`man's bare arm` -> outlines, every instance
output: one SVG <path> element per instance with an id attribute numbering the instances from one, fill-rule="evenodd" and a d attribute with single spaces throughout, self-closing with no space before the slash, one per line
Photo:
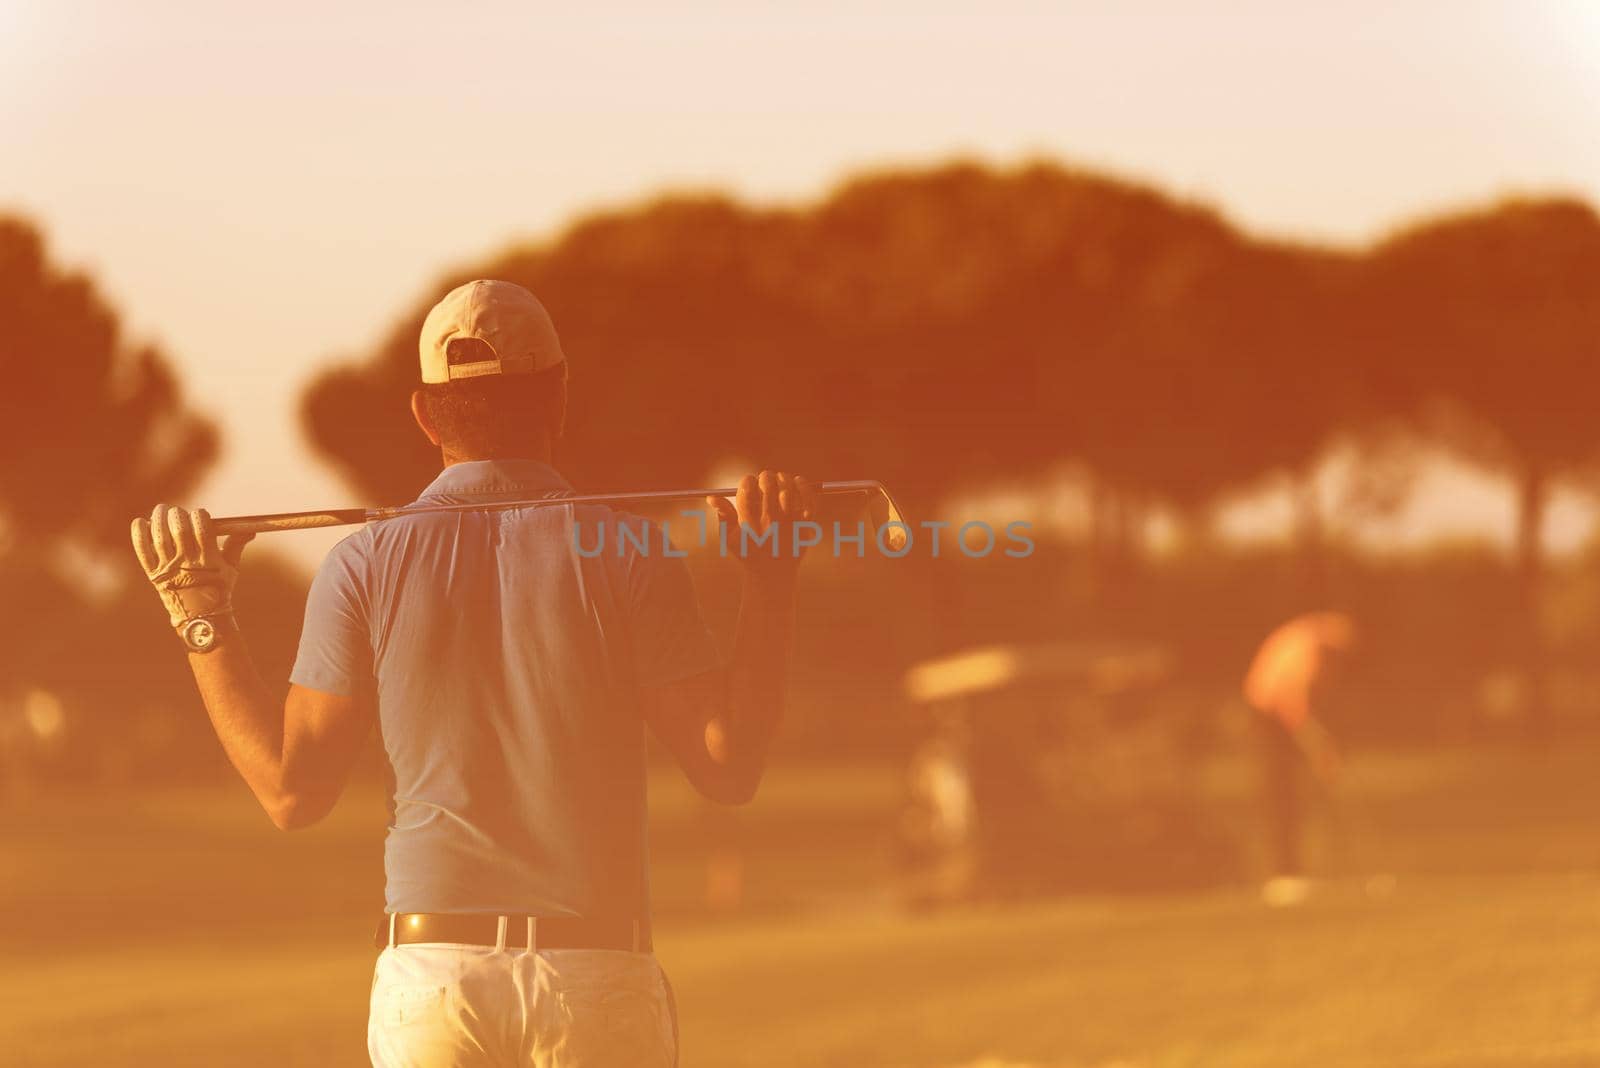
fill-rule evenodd
<path id="1" fill-rule="evenodd" d="M 203 702 L 224 751 L 276 826 L 287 831 L 308 826 L 324 817 L 338 799 L 373 720 L 370 702 L 360 698 L 335 695 L 292 684 L 282 704 L 272 697 L 254 665 L 239 629 L 226 625 L 214 652 L 189 654 L 189 661 Z"/>
<path id="2" fill-rule="evenodd" d="M 788 657 L 794 631 L 794 586 L 775 587 L 747 579 L 742 598 L 733 656 L 728 667 L 643 691 L 645 719 L 672 753 L 690 781 L 704 795 L 721 803 L 742 804 L 754 797 L 765 771 L 767 754 L 782 717 L 787 685 Z"/>
<path id="3" fill-rule="evenodd" d="M 717 499 L 708 502 L 724 523 L 748 526 L 759 534 L 773 530 L 780 550 L 777 556 L 753 556 L 745 561 L 745 578 L 732 658 L 726 668 L 647 690 L 642 695 L 645 717 L 700 793 L 723 803 L 742 804 L 753 798 L 764 775 L 769 748 L 782 717 L 788 681 L 788 661 L 795 628 L 795 596 L 800 558 L 793 550 L 789 523 L 810 518 L 817 507 L 812 483 L 777 471 L 744 478 L 733 505 Z"/>
<path id="4" fill-rule="evenodd" d="M 1333 735 L 1327 728 L 1320 714 L 1329 687 L 1326 674 L 1320 671 L 1305 681 L 1303 689 L 1295 695 L 1291 732 L 1295 744 L 1305 758 L 1317 780 L 1329 787 L 1341 776 L 1342 756 Z"/>
<path id="5" fill-rule="evenodd" d="M 191 651 L 188 658 L 202 698 L 225 752 L 277 826 L 286 829 L 305 826 L 323 817 L 335 802 L 373 719 L 369 702 L 292 686 L 285 703 L 274 699 L 256 671 L 242 635 L 233 622 L 231 597 L 243 548 L 249 537 L 234 537 L 218 542 L 208 513 L 158 505 L 150 517 L 132 521 L 133 551 L 167 608 L 172 626 L 182 629 L 200 619 L 209 623 L 217 639 L 205 652 Z"/>
<path id="6" fill-rule="evenodd" d="M 1292 730 L 1292 737 L 1319 781 L 1330 786 L 1336 782 L 1342 770 L 1342 755 L 1331 734 L 1314 712 L 1308 709 L 1305 715 Z"/>

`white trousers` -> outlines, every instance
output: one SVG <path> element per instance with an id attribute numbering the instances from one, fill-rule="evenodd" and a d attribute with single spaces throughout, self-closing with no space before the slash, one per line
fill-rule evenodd
<path id="1" fill-rule="evenodd" d="M 614 950 L 548 949 L 531 952 L 524 946 L 495 947 L 421 943 L 386 947 L 377 960 L 370 1003 L 368 1050 L 374 1068 L 479 1068 L 483 1066 L 530 1068 L 671 1068 L 677 1062 L 676 1012 L 664 974 L 653 954 Z"/>

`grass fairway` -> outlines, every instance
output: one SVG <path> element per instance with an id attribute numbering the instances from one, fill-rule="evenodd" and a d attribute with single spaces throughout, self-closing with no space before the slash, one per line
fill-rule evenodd
<path id="1" fill-rule="evenodd" d="M 696 1065 L 962 1065 L 992 1060 L 1056 1066 L 1497 1065 L 1600 1064 L 1600 981 L 1592 964 L 1599 949 L 1592 881 L 1495 880 L 1420 884 L 1380 903 L 1340 892 L 1292 914 L 1265 911 L 1239 896 L 1132 904 L 1065 904 L 883 924 L 869 921 L 723 933 L 665 947 L 681 979 Z M 753 943 L 775 950 L 751 958 Z"/>
<path id="2" fill-rule="evenodd" d="M 1600 878 L 1595 877 L 1593 750 L 1541 758 L 1460 756 L 1372 763 L 1351 782 L 1352 869 L 1394 872 L 1393 892 L 1371 894 L 1363 877 L 1339 878 L 1298 910 L 1264 910 L 1246 888 L 1196 895 L 1026 903 L 907 917 L 857 889 L 877 878 L 879 822 L 892 794 L 883 775 L 781 772 L 739 832 L 751 845 L 753 914 L 723 921 L 688 914 L 697 869 L 698 810 L 673 789 L 660 796 L 657 879 L 663 901 L 659 951 L 679 991 L 686 1067 L 1031 1065 L 1074 1068 L 1491 1066 L 1600 1065 Z M 292 838 L 270 831 L 239 790 L 161 794 L 118 805 L 90 797 L 5 814 L 0 896 L 6 914 L 0 978 L 0 1065 L 351 1065 L 364 1063 L 363 1022 L 373 951 L 364 944 L 377 888 L 376 804 L 369 793 L 351 797 L 326 827 Z"/>

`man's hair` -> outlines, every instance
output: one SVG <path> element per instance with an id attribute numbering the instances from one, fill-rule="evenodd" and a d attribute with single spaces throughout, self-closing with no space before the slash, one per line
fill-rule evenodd
<path id="1" fill-rule="evenodd" d="M 428 419 L 440 437 L 441 446 L 458 455 L 478 459 L 525 458 L 545 433 L 553 440 L 560 436 L 564 415 L 564 388 L 568 371 L 565 363 L 533 374 L 495 374 L 422 385 L 421 389 Z"/>

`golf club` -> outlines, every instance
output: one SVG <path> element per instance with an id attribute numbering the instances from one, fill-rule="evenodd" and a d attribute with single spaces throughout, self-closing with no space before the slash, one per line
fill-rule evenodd
<path id="1" fill-rule="evenodd" d="M 362 524 L 415 515 L 497 511 L 560 505 L 613 505 L 698 500 L 708 497 L 734 498 L 738 492 L 736 487 L 682 489 L 593 494 L 442 505 L 421 505 L 364 509 L 358 508 L 278 513 L 219 518 L 213 521 L 217 534 L 262 533 Z M 856 495 L 867 498 L 874 528 L 895 523 L 883 537 L 888 548 L 897 552 L 905 546 L 908 532 L 901 511 L 884 483 L 872 480 L 822 482 L 816 487 L 820 495 L 829 497 Z"/>

